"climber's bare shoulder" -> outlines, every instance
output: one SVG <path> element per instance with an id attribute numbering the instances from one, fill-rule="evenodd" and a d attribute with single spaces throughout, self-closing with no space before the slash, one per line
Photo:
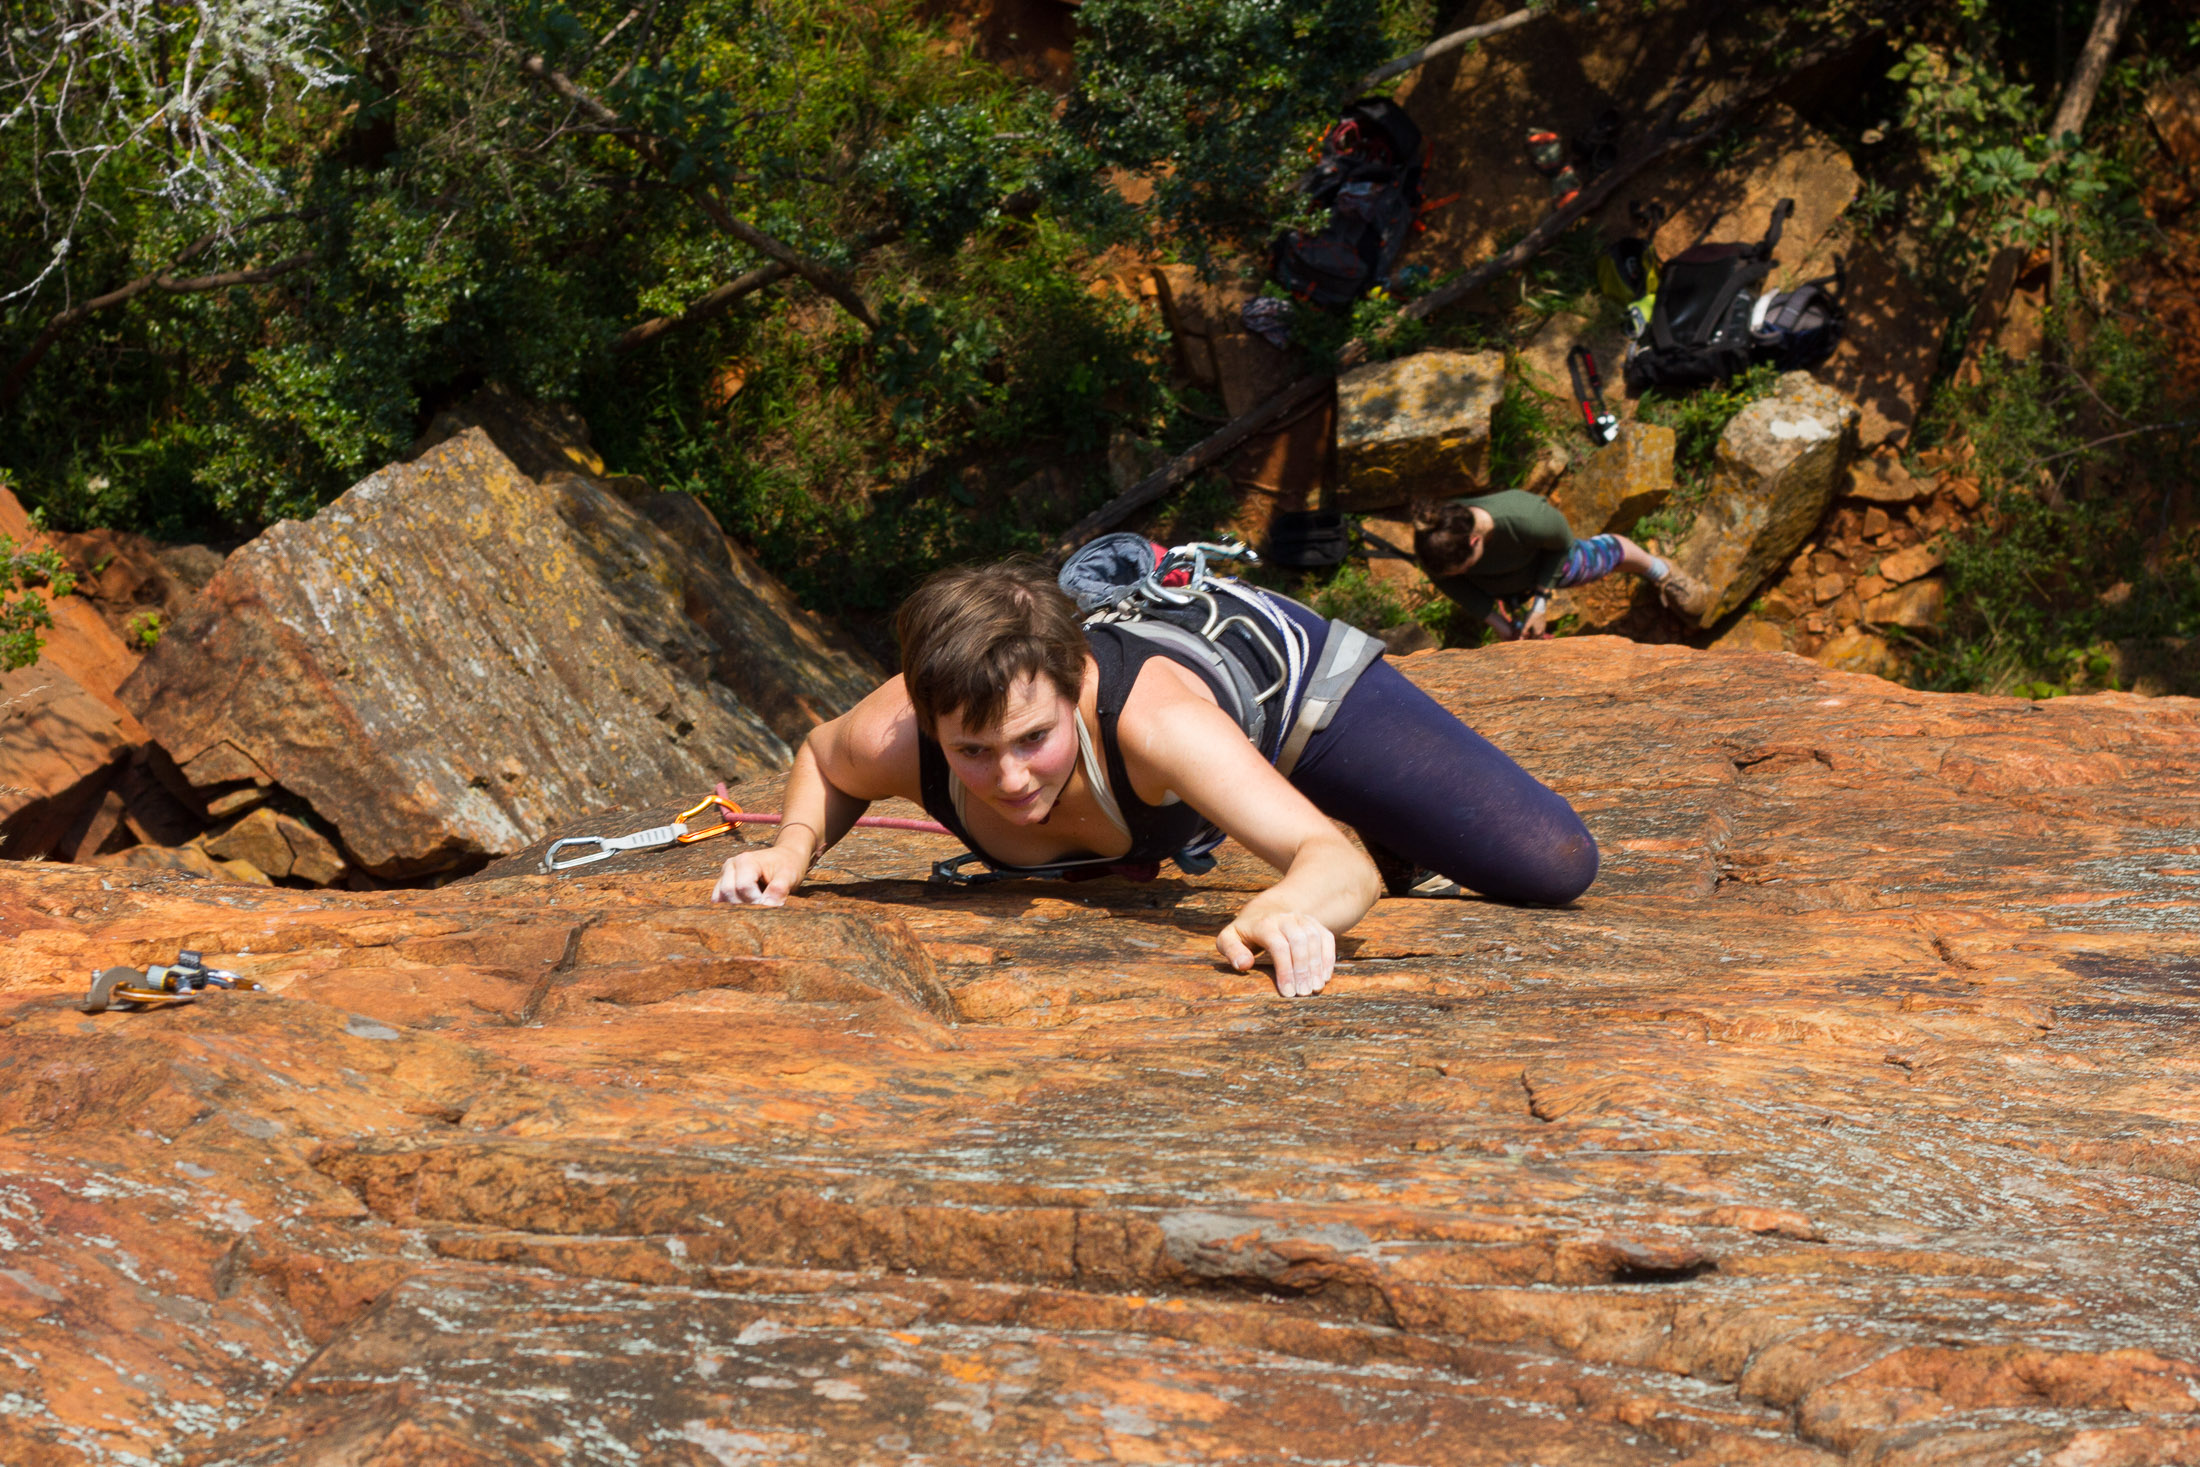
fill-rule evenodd
<path id="1" fill-rule="evenodd" d="M 816 754 L 820 772 L 834 788 L 856 799 L 871 801 L 895 797 L 921 802 L 917 719 L 902 679 L 898 674 L 880 685 L 848 712 L 814 730 L 807 744 Z"/>

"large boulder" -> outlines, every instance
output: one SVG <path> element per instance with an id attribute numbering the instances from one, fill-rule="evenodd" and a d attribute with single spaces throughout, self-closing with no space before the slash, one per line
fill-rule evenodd
<path id="1" fill-rule="evenodd" d="M 1676 433 L 1670 428 L 1637 420 L 1624 423 L 1614 441 L 1599 448 L 1571 472 L 1551 496 L 1553 504 L 1562 511 L 1577 536 L 1586 537 L 1608 532 L 1625 534 L 1640 518 L 1661 508 L 1672 492 Z"/>
<path id="2" fill-rule="evenodd" d="M 1720 439 L 1710 492 L 1674 556 L 1682 567 L 1709 585 L 1714 599 L 1700 621 L 1707 628 L 1741 604 L 1794 553 L 1817 524 L 1846 476 L 1858 417 L 1858 406 L 1804 373 L 1783 374 L 1774 395 L 1746 406 L 1731 420 Z"/>
<path id="3" fill-rule="evenodd" d="M 1401 504 L 1421 493 L 1455 497 L 1486 485 L 1492 412 L 1504 394 L 1504 359 L 1501 353 L 1436 350 L 1353 369 L 1338 380 L 1336 441 L 1340 505 L 1347 509 L 1374 509 Z"/>
<path id="4" fill-rule="evenodd" d="M 850 706 L 878 676 L 862 656 L 834 643 L 728 544 L 701 507 L 685 495 L 652 496 L 636 506 L 588 475 L 559 473 L 546 484 L 526 477 L 478 427 L 367 478 L 307 522 L 282 522 L 234 554 L 123 690 L 197 792 L 277 784 L 304 798 L 365 870 L 385 878 L 415 877 L 519 848 L 557 820 L 611 804 L 649 801 L 778 768 L 807 727 Z"/>

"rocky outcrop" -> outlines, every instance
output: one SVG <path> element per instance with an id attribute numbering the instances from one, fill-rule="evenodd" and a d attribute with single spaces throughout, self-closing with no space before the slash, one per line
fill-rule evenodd
<path id="1" fill-rule="evenodd" d="M 57 666 L 43 659 L 34 666 L 0 674 L 0 858 L 41 858 L 59 849 L 75 830 L 89 820 L 113 771 L 126 761 L 133 741 L 123 729 L 123 718 Z"/>
<path id="2" fill-rule="evenodd" d="M 1774 395 L 1746 406 L 1729 422 L 1719 444 L 1710 492 L 1674 556 L 1681 566 L 1711 587 L 1714 602 L 1700 620 L 1707 628 L 1740 605 L 1803 543 L 1831 503 L 1853 449 L 1857 407 L 1803 372 L 1783 374 Z"/>
<path id="3" fill-rule="evenodd" d="M 74 854 L 95 820 L 112 784 L 148 735 L 116 693 L 133 668 L 137 658 L 83 595 L 54 596 L 44 587 L 37 588 L 53 624 L 41 631 L 41 654 L 32 666 L 0 674 L 0 858 L 31 859 Z M 55 538 L 36 531 L 13 492 L 0 485 L 0 536 L 23 548 L 66 549 Z"/>
<path id="4" fill-rule="evenodd" d="M 1338 378 L 1336 442 L 1339 504 L 1348 509 L 1375 509 L 1402 504 L 1416 495 L 1458 496 L 1487 486 L 1491 414 L 1504 392 L 1504 360 L 1501 353 L 1434 350 L 1354 369 Z"/>
<path id="5" fill-rule="evenodd" d="M 1616 440 L 1597 449 L 1582 463 L 1574 467 L 1550 497 L 1578 537 L 1628 532 L 1638 520 L 1662 507 L 1672 492 L 1676 434 L 1671 428 L 1639 421 L 1624 423 Z"/>
<path id="6" fill-rule="evenodd" d="M 853 835 L 786 909 L 734 911 L 702 902 L 726 840 L 541 876 L 530 853 L 434 892 L 295 892 L 147 872 L 0 863 L 0 1146 L 6 1201 L 0 1461 L 410 1464 L 552 1460 L 658 1463 L 1062 1460 L 1834 1464 L 2179 1463 L 2200 1457 L 2200 1294 L 2187 1268 L 2195 1155 L 2187 1035 L 2200 1011 L 2200 911 L 2172 815 L 2200 777 L 2200 704 L 2112 695 L 2041 702 L 1923 694 L 1790 658 L 1575 640 L 1411 657 L 1408 673 L 1576 802 L 1603 847 L 1603 874 L 1574 908 L 1524 911 L 1473 900 L 1386 900 L 1348 938 L 1330 991 L 1295 1003 L 1217 963 L 1211 937 L 1264 873 L 1233 847 L 1207 879 L 937 890 L 921 878 L 947 841 L 879 831 Z M 183 944 L 270 985 L 162 1012 L 75 1013 L 87 969 L 167 960 Z M 590 828 L 653 824 L 664 805 Z"/>
<path id="7" fill-rule="evenodd" d="M 877 669 L 829 639 L 726 542 L 701 506 L 681 494 L 625 499 L 589 475 L 559 472 L 540 483 L 522 474 L 481 428 L 472 428 L 358 484 L 308 522 L 283 522 L 232 555 L 123 691 L 197 792 L 278 785 L 306 802 L 364 870 L 385 878 L 415 877 L 518 848 L 565 814 L 749 777 L 784 764 L 790 742 L 867 691 Z"/>

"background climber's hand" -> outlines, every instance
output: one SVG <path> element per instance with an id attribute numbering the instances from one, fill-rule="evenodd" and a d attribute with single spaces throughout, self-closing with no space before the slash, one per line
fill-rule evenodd
<path id="1" fill-rule="evenodd" d="M 797 850 L 775 845 L 767 848 L 741 852 L 727 860 L 712 895 L 711 901 L 746 905 L 779 906 L 807 872 L 806 858 Z"/>
<path id="2" fill-rule="evenodd" d="M 1546 639 L 1549 635 L 1546 626 L 1548 619 L 1548 606 L 1540 602 L 1532 607 L 1529 615 L 1519 627 L 1519 639 L 1530 640 Z"/>
<path id="3" fill-rule="evenodd" d="M 1335 936 L 1327 926 L 1302 912 L 1280 911 L 1255 915 L 1243 914 L 1217 934 L 1217 948 L 1238 972 L 1248 971 L 1256 962 L 1256 950 L 1266 952 L 1273 963 L 1276 989 L 1285 998 L 1319 993 L 1333 974 L 1335 961 Z"/>

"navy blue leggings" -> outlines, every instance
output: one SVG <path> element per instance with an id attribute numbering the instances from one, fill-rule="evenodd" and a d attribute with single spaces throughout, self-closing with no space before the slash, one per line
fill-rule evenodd
<path id="1" fill-rule="evenodd" d="M 1326 815 L 1346 823 L 1415 865 L 1440 873 L 1468 889 L 1508 902 L 1561 905 L 1580 895 L 1593 881 L 1599 864 L 1596 843 L 1571 805 L 1414 685 L 1385 659 L 1363 672 L 1326 728 L 1313 735 L 1289 780 Z M 1320 641 L 1327 623 L 1294 603 L 1286 609 Z"/>

